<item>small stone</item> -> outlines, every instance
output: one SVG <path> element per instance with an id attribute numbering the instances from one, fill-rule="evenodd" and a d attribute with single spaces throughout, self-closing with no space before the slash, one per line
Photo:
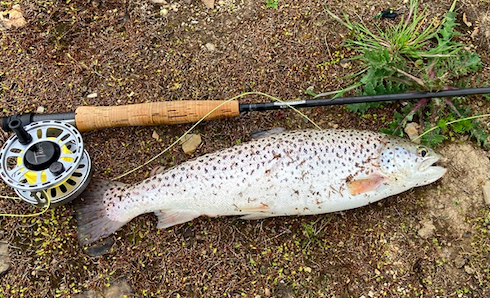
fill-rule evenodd
<path id="1" fill-rule="evenodd" d="M 341 67 L 345 68 L 349 68 L 351 67 L 351 63 L 350 61 L 346 59 L 341 59 L 339 63 L 340 63 Z"/>
<path id="2" fill-rule="evenodd" d="M 152 135 L 152 139 L 153 138 L 158 141 L 160 137 L 158 133 L 155 131 L 153 131 Z"/>
<path id="3" fill-rule="evenodd" d="M 10 260 L 8 246 L 9 246 L 7 242 L 0 242 L 0 276 L 7 272 L 10 268 Z"/>
<path id="4" fill-rule="evenodd" d="M 270 295 L 271 297 L 271 292 L 269 288 L 265 288 L 264 291 L 265 296 L 269 297 Z"/>
<path id="5" fill-rule="evenodd" d="M 454 263 L 456 267 L 456 268 L 460 269 L 461 268 L 465 265 L 466 261 L 461 255 L 459 255 L 455 258 Z"/>
<path id="6" fill-rule="evenodd" d="M 96 93 L 92 93 L 88 95 L 87 94 L 87 98 L 92 99 L 90 98 L 95 98 L 99 95 Z"/>
<path id="7" fill-rule="evenodd" d="M 266 274 L 268 270 L 269 269 L 265 266 L 263 264 L 260 268 L 260 273 L 262 274 Z"/>
<path id="8" fill-rule="evenodd" d="M 101 297 L 110 298 L 133 297 L 133 291 L 125 280 L 121 280 L 110 284 L 110 286 L 99 291 L 90 290 L 74 296 L 76 298 L 96 298 Z"/>
<path id="9" fill-rule="evenodd" d="M 466 266 L 465 264 L 464 269 L 466 273 L 471 275 L 475 273 L 475 271 L 471 266 L 467 265 Z"/>
<path id="10" fill-rule="evenodd" d="M 167 1 L 165 0 L 151 0 L 151 2 L 155 4 L 159 4 L 162 5 L 167 4 Z"/>
<path id="11" fill-rule="evenodd" d="M 212 9 L 214 8 L 215 0 L 202 0 L 202 1 L 206 7 Z"/>
<path id="12" fill-rule="evenodd" d="M 206 49 L 210 52 L 214 52 L 216 49 L 215 45 L 211 43 L 206 43 L 205 45 Z"/>
<path id="13" fill-rule="evenodd" d="M 114 239 L 111 237 L 109 237 L 96 244 L 91 246 L 87 248 L 85 252 L 90 256 L 95 257 L 100 256 L 108 252 L 114 243 Z"/>
<path id="14" fill-rule="evenodd" d="M 201 143 L 202 142 L 201 137 L 199 134 L 187 134 L 182 140 L 182 148 L 184 152 L 184 153 L 189 154 L 193 153 L 198 147 Z"/>
<path id="15" fill-rule="evenodd" d="M 168 14 L 168 9 L 164 8 L 165 9 L 160 10 L 160 15 L 163 16 L 167 16 Z"/>
<path id="16" fill-rule="evenodd" d="M 410 140 L 416 143 L 420 143 L 420 138 L 418 138 L 420 125 L 414 122 L 409 122 L 411 123 L 407 123 L 404 130 L 407 134 Z"/>
<path id="17" fill-rule="evenodd" d="M 111 285 L 105 292 L 103 297 L 111 298 L 126 297 L 131 297 L 133 293 L 132 289 L 130 287 L 124 279 L 123 281 L 119 281 Z"/>
<path id="18" fill-rule="evenodd" d="M 487 205 L 490 205 L 490 181 L 487 181 L 482 187 L 484 200 Z"/>
<path id="19" fill-rule="evenodd" d="M 427 239 L 433 236 L 436 229 L 436 228 L 431 220 L 424 220 L 419 223 L 423 226 L 421 227 L 423 228 L 419 229 L 418 234 L 421 238 L 426 239 Z"/>
<path id="20" fill-rule="evenodd" d="M 444 209 L 445 207 L 446 206 L 442 203 L 439 204 L 435 207 L 438 209 Z"/>
<path id="21" fill-rule="evenodd" d="M 21 8 L 19 4 L 15 4 L 17 5 L 13 5 L 11 10 L 7 11 L 0 12 L 0 20 L 2 25 L 7 29 L 24 27 L 27 23 L 23 15 Z"/>
<path id="22" fill-rule="evenodd" d="M 39 106 L 36 111 L 37 115 L 38 114 L 44 113 L 45 109 L 43 106 Z"/>

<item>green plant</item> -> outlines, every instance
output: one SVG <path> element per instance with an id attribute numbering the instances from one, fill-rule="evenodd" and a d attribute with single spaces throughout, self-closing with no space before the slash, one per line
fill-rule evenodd
<path id="1" fill-rule="evenodd" d="M 278 9 L 278 0 L 266 0 L 266 7 L 271 8 Z"/>
<path id="2" fill-rule="evenodd" d="M 417 0 L 411 0 L 409 12 L 396 24 L 387 23 L 388 28 L 383 30 L 377 25 L 373 31 L 364 23 L 351 22 L 344 13 L 344 21 L 327 9 L 327 13 L 339 22 L 351 30 L 351 37 L 345 42 L 347 47 L 356 50 L 360 54 L 350 59 L 360 62 L 361 70 L 350 76 L 355 82 L 343 90 L 335 91 L 336 97 L 350 90 L 357 90 L 364 95 L 395 93 L 410 91 L 432 91 L 456 88 L 465 77 L 480 70 L 482 66 L 479 55 L 466 50 L 465 45 L 455 39 L 459 34 L 455 29 L 456 25 L 455 0 L 442 21 L 435 20 L 428 22 L 429 17 L 425 9 L 419 14 Z M 432 101 L 423 98 L 415 105 L 410 104 L 402 109 L 402 113 L 395 112 L 394 120 L 384 132 L 395 134 L 402 134 L 402 128 L 416 116 L 421 124 L 431 126 L 436 125 L 440 128 L 433 131 L 421 141 L 435 145 L 457 133 L 469 133 L 482 145 L 487 145 L 487 136 L 475 121 L 463 121 L 450 129 L 444 124 L 471 114 L 467 108 L 456 107 L 465 100 L 458 98 L 453 101 L 436 99 Z M 380 103 L 361 103 L 347 106 L 350 111 L 363 113 L 371 107 L 378 107 Z"/>

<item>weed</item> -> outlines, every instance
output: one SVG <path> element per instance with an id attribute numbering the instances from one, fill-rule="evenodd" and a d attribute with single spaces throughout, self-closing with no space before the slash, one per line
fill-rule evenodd
<path id="1" fill-rule="evenodd" d="M 357 80 L 353 85 L 334 93 L 338 96 L 352 89 L 359 89 L 363 95 L 369 95 L 415 91 L 432 91 L 456 88 L 467 76 L 476 73 L 482 66 L 479 55 L 466 50 L 465 45 L 454 38 L 460 34 L 455 29 L 456 25 L 455 0 L 443 20 L 427 23 L 428 15 L 425 9 L 419 14 L 417 0 L 411 0 L 409 12 L 395 25 L 387 24 L 388 29 L 384 30 L 377 26 L 375 30 L 370 30 L 364 23 L 351 22 L 345 14 L 345 22 L 327 9 L 328 13 L 336 20 L 351 30 L 351 39 L 346 40 L 346 45 L 361 54 L 349 59 L 361 62 L 362 70 L 348 77 Z M 422 99 L 415 105 L 409 104 L 402 109 L 402 113 L 395 112 L 394 121 L 388 124 L 389 128 L 384 129 L 384 133 L 403 134 L 402 128 L 417 115 L 422 126 L 438 126 L 422 142 L 436 146 L 444 139 L 452 138 L 455 133 L 469 133 L 481 146 L 487 146 L 488 136 L 476 121 L 460 121 L 449 130 L 446 124 L 453 120 L 470 116 L 470 109 L 456 107 L 465 101 L 460 98 L 453 101 L 437 99 L 433 101 Z M 379 107 L 381 103 L 361 103 L 348 106 L 349 111 L 363 113 L 371 107 Z"/>
<path id="2" fill-rule="evenodd" d="M 271 8 L 278 9 L 278 0 L 266 0 L 266 7 Z"/>

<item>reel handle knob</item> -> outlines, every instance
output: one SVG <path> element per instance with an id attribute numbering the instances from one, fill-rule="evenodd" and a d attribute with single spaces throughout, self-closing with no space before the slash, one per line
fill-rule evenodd
<path id="1" fill-rule="evenodd" d="M 49 166 L 49 170 L 53 175 L 57 176 L 61 174 L 65 171 L 65 169 L 62 163 L 57 161 L 55 162 L 54 162 Z"/>
<path id="2" fill-rule="evenodd" d="M 22 121 L 18 119 L 12 119 L 8 124 L 9 128 L 15 133 L 20 143 L 20 144 L 25 145 L 29 144 L 32 140 L 32 136 L 29 134 L 27 132 L 24 128 L 22 124 Z"/>

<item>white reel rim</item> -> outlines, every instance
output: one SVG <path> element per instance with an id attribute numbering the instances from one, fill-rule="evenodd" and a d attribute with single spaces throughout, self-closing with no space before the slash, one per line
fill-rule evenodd
<path id="1" fill-rule="evenodd" d="M 16 190 L 23 191 L 34 192 L 49 189 L 61 183 L 70 177 L 76 171 L 84 153 L 82 136 L 78 130 L 73 126 L 65 122 L 54 120 L 47 120 L 29 124 L 24 128 L 33 138 L 32 142 L 26 145 L 20 144 L 18 138 L 14 135 L 9 138 L 0 151 L 0 176 L 7 184 Z M 62 152 L 58 162 L 63 163 L 64 169 L 63 174 L 55 175 L 48 170 L 44 170 L 45 179 L 41 179 L 41 174 L 37 175 L 35 183 L 29 183 L 24 176 L 28 172 L 42 172 L 27 169 L 24 163 L 24 155 L 26 150 L 34 145 L 45 141 L 49 141 L 61 147 L 66 146 L 72 153 Z M 13 166 L 8 164 L 12 158 L 16 159 L 17 165 L 10 170 L 8 169 Z M 55 134 L 54 138 L 48 134 Z"/>

